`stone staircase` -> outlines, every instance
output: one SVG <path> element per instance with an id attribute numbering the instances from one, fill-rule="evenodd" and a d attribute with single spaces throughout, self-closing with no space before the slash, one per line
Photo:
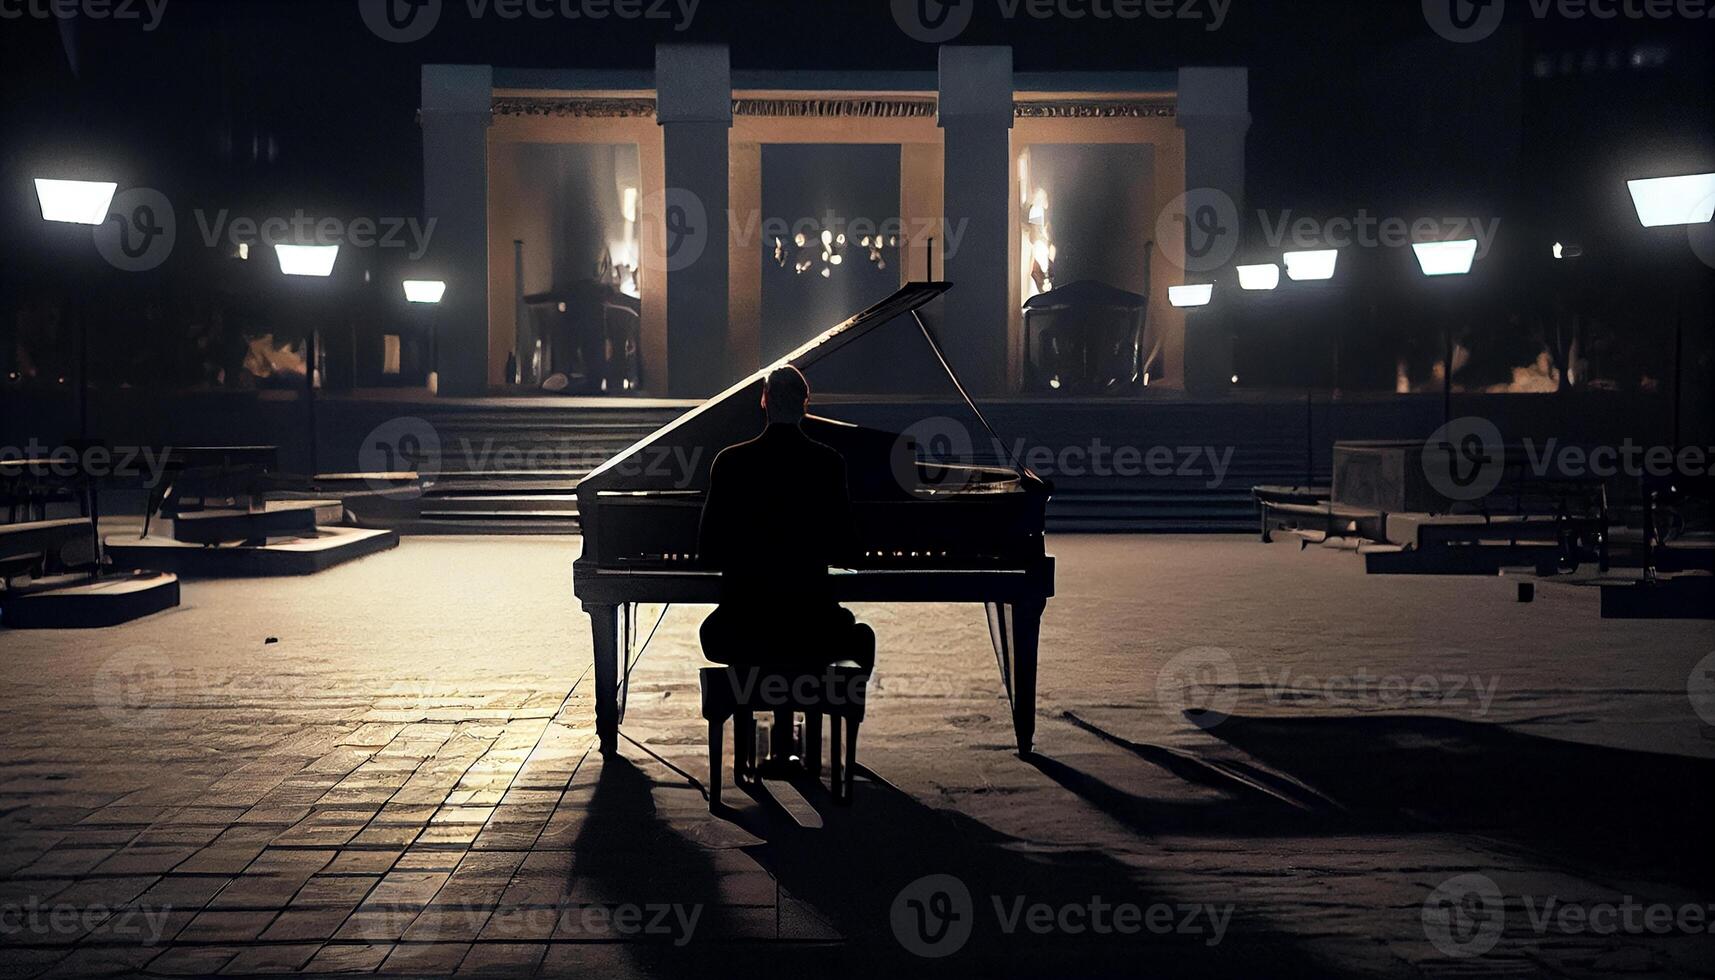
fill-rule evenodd
<path id="1" fill-rule="evenodd" d="M 1057 487 L 1047 515 L 1051 532 L 1251 532 L 1258 522 L 1250 488 L 1259 484 L 1301 484 L 1305 478 L 1305 412 L 1302 402 L 1186 402 L 1176 401 L 1048 402 L 1019 400 L 984 407 L 998 434 Z M 680 415 L 695 403 L 634 400 L 389 403 L 353 399 L 324 406 L 320 455 L 322 471 L 375 469 L 374 443 L 398 439 L 399 433 L 431 434 L 439 447 L 439 475 L 413 514 L 393 526 L 405 533 L 577 533 L 577 481 L 601 462 Z M 961 404 L 937 401 L 843 401 L 819 407 L 825 415 L 900 432 L 925 418 L 961 419 L 979 446 L 988 440 Z M 1312 414 L 1317 447 L 1312 476 L 1324 485 L 1329 478 L 1330 418 L 1320 403 Z M 1365 438 L 1372 427 L 1391 432 L 1414 420 L 1362 414 L 1337 424 L 1341 438 Z M 979 461 L 1004 462 L 1000 454 L 978 452 Z M 1092 453 L 1108 453 L 1106 464 L 1096 465 Z M 1111 454 L 1128 452 L 1126 466 Z"/>
<path id="2" fill-rule="evenodd" d="M 375 470 L 378 442 L 397 445 L 402 435 L 424 442 L 423 433 L 432 432 L 437 451 L 423 454 L 430 461 L 419 470 L 436 474 L 413 514 L 388 521 L 403 533 L 507 534 L 570 534 L 579 531 L 575 491 L 580 478 L 604 461 L 678 416 L 686 407 L 656 403 L 601 405 L 520 402 L 508 405 L 445 403 L 391 405 L 353 401 L 338 404 L 338 421 L 322 425 L 321 469 Z"/>

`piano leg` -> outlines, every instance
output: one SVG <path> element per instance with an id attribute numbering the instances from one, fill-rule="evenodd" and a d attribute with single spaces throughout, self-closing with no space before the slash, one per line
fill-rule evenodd
<path id="1" fill-rule="evenodd" d="M 596 723 L 600 749 L 604 754 L 611 753 L 616 749 L 619 724 L 618 682 L 619 676 L 619 606 L 614 604 L 585 604 L 584 608 L 590 617 L 594 646 L 594 681 L 596 688 Z"/>
<path id="2" fill-rule="evenodd" d="M 1022 756 L 1031 752 L 1034 736 L 1040 620 L 1046 604 L 1046 600 L 1032 600 L 1012 604 L 988 603 L 989 621 L 998 664 L 1011 704 L 1017 749 Z"/>

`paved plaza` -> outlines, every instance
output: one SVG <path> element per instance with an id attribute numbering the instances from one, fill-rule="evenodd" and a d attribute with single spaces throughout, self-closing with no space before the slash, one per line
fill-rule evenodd
<path id="1" fill-rule="evenodd" d="M 106 631 L 0 632 L 6 724 L 0 743 L 0 974 L 724 975 L 755 968 L 834 975 L 1000 970 L 1047 975 L 1661 974 L 1707 976 L 1715 961 L 1709 926 L 1715 725 L 1705 683 L 1715 639 L 1707 621 L 1602 621 L 1594 589 L 1551 582 L 1521 605 L 1508 578 L 1367 576 L 1350 553 L 1231 537 L 1054 536 L 1059 588 L 1044 619 L 1037 755 L 1019 758 L 980 607 L 857 606 L 880 640 L 853 806 L 806 784 L 727 792 L 728 814 L 708 813 L 704 724 L 697 709 L 695 628 L 707 608 L 671 608 L 633 671 L 619 752 L 596 752 L 589 632 L 569 587 L 577 538 L 409 538 L 396 550 L 301 580 L 186 581 L 182 608 Z"/>

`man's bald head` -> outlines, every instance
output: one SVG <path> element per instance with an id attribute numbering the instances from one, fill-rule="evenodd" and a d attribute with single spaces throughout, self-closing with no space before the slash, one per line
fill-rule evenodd
<path id="1" fill-rule="evenodd" d="M 777 423 L 798 424 L 806 413 L 809 394 L 809 387 L 802 373 L 795 367 L 787 365 L 775 369 L 769 373 L 765 381 L 762 399 L 768 422 Z"/>

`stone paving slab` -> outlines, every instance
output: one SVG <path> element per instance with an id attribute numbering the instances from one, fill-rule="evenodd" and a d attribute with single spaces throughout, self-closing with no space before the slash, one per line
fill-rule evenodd
<path id="1" fill-rule="evenodd" d="M 566 575 L 575 541 L 426 539 L 305 580 L 195 583 L 180 610 L 113 630 L 52 637 L 0 632 L 0 656 L 52 668 L 8 673 L 0 690 L 11 710 L 0 761 L 0 976 L 333 974 L 691 976 L 747 968 L 832 976 L 937 972 L 999 976 L 1155 972 L 1259 976 L 1531 972 L 1594 977 L 1625 969 L 1694 976 L 1712 960 L 1706 932 L 1597 934 L 1535 925 L 1544 898 L 1590 910 L 1633 896 L 1673 908 L 1710 901 L 1708 869 L 1604 865 L 1582 850 L 1435 813 L 1432 769 L 1393 809 L 1375 809 L 1371 782 L 1340 780 L 1245 737 L 1249 715 L 1364 723 L 1420 768 L 1423 749 L 1501 729 L 1563 748 L 1593 743 L 1696 761 L 1715 757 L 1683 685 L 1711 638 L 1702 624 L 1592 621 L 1593 597 L 1546 590 L 1533 608 L 1507 604 L 1504 581 L 1364 579 L 1349 562 L 1231 539 L 1055 538 L 1063 579 L 1045 624 L 1039 754 L 1018 758 L 979 610 L 953 606 L 860 606 L 884 651 L 859 749 L 863 770 L 850 808 L 810 784 L 727 791 L 732 810 L 711 816 L 695 684 L 697 609 L 672 609 L 633 674 L 620 752 L 595 753 L 587 623 L 571 603 Z M 1504 914 L 1495 934 L 1434 931 L 1437 889 L 1474 873 L 1501 891 Z M 1356 676 L 1493 678 L 1492 702 L 1382 698 Z M 1166 684 L 1188 650 L 1232 721 L 1219 728 L 1188 720 L 1185 689 Z M 917 958 L 936 910 L 958 912 L 973 932 L 946 960 Z M 1103 932 L 1089 927 L 1103 902 L 1166 918 L 1166 928 Z M 1394 611 L 1332 625 L 1299 612 L 1340 603 Z M 944 908 L 925 878 L 949 875 L 969 897 Z M 1432 734 L 1383 728 L 1428 714 L 1460 727 Z M 1303 678 L 1345 678 L 1334 693 Z M 1261 595 L 1274 605 L 1240 616 Z"/>

